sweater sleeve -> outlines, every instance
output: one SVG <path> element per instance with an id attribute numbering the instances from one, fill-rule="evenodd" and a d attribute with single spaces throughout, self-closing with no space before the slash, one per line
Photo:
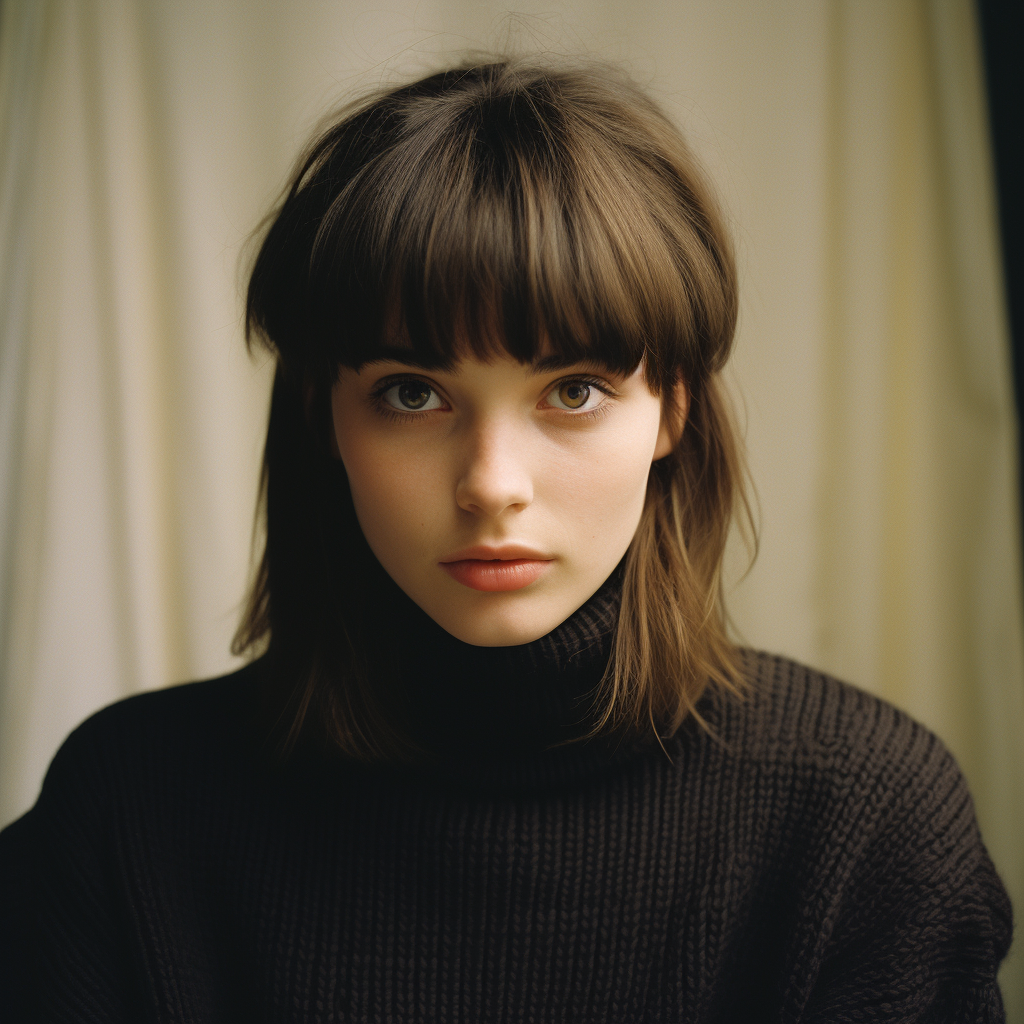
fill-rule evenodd
<path id="1" fill-rule="evenodd" d="M 36 958 L 38 941 L 35 931 L 35 911 L 37 884 L 34 871 L 34 818 L 31 811 L 0 832 L 0 992 L 4 993 L 7 1013 L 13 1022 L 30 1021 L 34 1016 L 31 993 L 34 986 L 30 981 Z"/>
<path id="2" fill-rule="evenodd" d="M 890 753 L 878 772 L 864 780 L 860 810 L 868 838 L 837 881 L 824 921 L 826 938 L 821 949 L 820 969 L 808 994 L 801 1020 L 817 1022 L 870 1021 L 971 1022 L 1002 1022 L 1005 1016 L 995 973 L 1011 942 L 1011 913 L 1009 901 L 978 832 L 971 798 L 954 759 L 936 738 L 915 723 L 907 750 Z"/>
<path id="3" fill-rule="evenodd" d="M 29 813 L 0 833 L 0 954 L 0 986 L 11 1022 L 101 1021 L 107 1024 L 136 1019 L 128 1002 L 130 989 L 123 928 L 118 915 L 113 857 L 103 837 L 109 799 L 97 726 L 88 726 L 71 735 L 50 766 L 38 803 Z"/>

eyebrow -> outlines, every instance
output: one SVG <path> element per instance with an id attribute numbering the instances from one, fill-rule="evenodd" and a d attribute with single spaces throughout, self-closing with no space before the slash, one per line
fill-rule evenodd
<path id="1" fill-rule="evenodd" d="M 370 366 L 384 362 L 394 362 L 425 371 L 438 370 L 444 372 L 453 372 L 458 363 L 451 360 L 427 355 L 422 355 L 407 349 L 391 346 L 381 346 L 374 358 L 367 360 L 364 366 Z M 593 358 L 576 358 L 570 355 L 554 354 L 534 361 L 529 364 L 532 374 L 538 375 L 572 367 L 586 365 L 605 366 L 601 360 Z"/>

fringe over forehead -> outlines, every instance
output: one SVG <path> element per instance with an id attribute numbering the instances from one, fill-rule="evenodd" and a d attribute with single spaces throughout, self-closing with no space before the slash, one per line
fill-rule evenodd
<path id="1" fill-rule="evenodd" d="M 736 320 L 736 281 L 730 246 L 711 192 L 679 132 L 642 92 L 613 68 L 504 61 L 446 71 L 360 102 L 337 115 L 304 155 L 285 200 L 274 214 L 254 265 L 247 296 L 247 338 L 257 338 L 275 352 L 287 377 L 329 387 L 340 365 L 356 367 L 399 349 L 416 365 L 448 368 L 466 355 L 488 360 L 504 351 L 522 362 L 595 360 L 614 371 L 631 372 L 643 361 L 647 382 L 658 394 L 682 375 L 693 394 L 727 359 Z"/>

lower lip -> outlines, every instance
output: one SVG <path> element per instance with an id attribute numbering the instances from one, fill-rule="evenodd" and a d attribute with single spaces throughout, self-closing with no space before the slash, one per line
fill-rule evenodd
<path id="1" fill-rule="evenodd" d="M 469 559 L 439 564 L 456 581 L 477 591 L 496 592 L 519 590 L 533 583 L 545 573 L 551 564 L 549 560 L 516 559 L 512 560 L 486 560 Z"/>

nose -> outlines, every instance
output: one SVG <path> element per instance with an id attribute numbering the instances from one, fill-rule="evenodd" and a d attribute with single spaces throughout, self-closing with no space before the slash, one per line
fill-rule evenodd
<path id="1" fill-rule="evenodd" d="M 496 517 L 507 511 L 521 511 L 533 501 L 533 485 L 528 463 L 528 454 L 524 442 L 508 424 L 491 423 L 474 425 L 466 439 L 466 461 L 457 482 L 455 497 L 460 508 L 477 515 Z"/>

